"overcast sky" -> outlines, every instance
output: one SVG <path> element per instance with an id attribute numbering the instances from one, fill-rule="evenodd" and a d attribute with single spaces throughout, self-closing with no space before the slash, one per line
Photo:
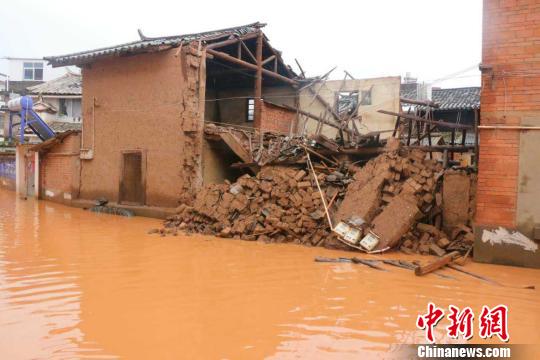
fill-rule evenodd
<path id="1" fill-rule="evenodd" d="M 26 0 L 6 2 L 2 6 L 3 14 L 0 21 L 0 56 L 23 57 L 40 57 L 68 53 L 137 40 L 137 29 L 141 28 L 146 36 L 173 35 L 203 31 L 246 24 L 257 21 L 268 23 L 264 30 L 274 47 L 282 51 L 285 61 L 296 69 L 295 58 L 299 60 L 308 76 L 320 75 L 337 66 L 331 78 L 343 78 L 343 68 L 358 78 L 399 75 L 404 76 L 407 71 L 422 81 L 430 82 L 451 76 L 451 80 L 434 82 L 435 86 L 447 87 L 479 85 L 478 65 L 481 59 L 481 42 L 482 0 L 420 0 L 292 1 L 216 1 L 212 0 L 196 1 L 128 1 Z"/>

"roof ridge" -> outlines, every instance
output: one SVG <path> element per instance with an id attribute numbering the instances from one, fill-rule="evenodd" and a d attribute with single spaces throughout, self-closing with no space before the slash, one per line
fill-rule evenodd
<path id="1" fill-rule="evenodd" d="M 244 25 L 231 27 L 222 29 L 203 31 L 205 32 L 198 32 L 186 34 L 173 35 L 167 36 L 149 37 L 145 36 L 145 38 L 140 40 L 141 41 L 152 40 L 171 39 L 184 37 L 197 36 L 195 35 L 202 36 L 218 32 L 226 32 L 236 30 L 242 28 L 252 27 L 259 28 L 266 26 L 266 23 L 261 23 L 257 21 L 253 23 Z"/>
<path id="2" fill-rule="evenodd" d="M 433 88 L 432 91 L 436 91 L 451 90 L 468 89 L 481 89 L 481 86 L 465 86 L 467 87 L 462 87 L 444 88 Z"/>
<path id="3" fill-rule="evenodd" d="M 92 53 L 112 50 L 128 46 L 146 44 L 150 45 L 156 41 L 166 41 L 174 39 L 180 39 L 199 36 L 200 38 L 210 34 L 222 32 L 224 33 L 238 30 L 252 27 L 261 28 L 265 26 L 265 23 L 256 22 L 250 24 L 232 27 L 216 30 L 212 30 L 201 32 L 168 36 L 154 37 L 147 37 L 137 40 L 93 49 L 53 56 L 46 56 L 42 58 L 52 63 L 55 59 L 66 58 L 84 55 Z"/>

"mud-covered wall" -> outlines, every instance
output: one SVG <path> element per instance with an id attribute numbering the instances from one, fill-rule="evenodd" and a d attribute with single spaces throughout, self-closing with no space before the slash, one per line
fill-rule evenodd
<path id="1" fill-rule="evenodd" d="M 201 182 L 202 118 L 204 112 L 205 62 L 193 47 L 185 46 L 182 50 L 175 49 L 126 57 L 114 57 L 100 60 L 83 69 L 83 137 L 82 142 L 83 154 L 90 159 L 82 161 L 80 197 L 84 199 L 103 197 L 115 202 L 119 201 L 119 190 L 123 152 L 140 150 L 144 159 L 142 163 L 147 165 L 142 169 L 145 180 L 145 204 L 152 206 L 176 206 L 179 200 L 186 201 L 192 197 Z"/>

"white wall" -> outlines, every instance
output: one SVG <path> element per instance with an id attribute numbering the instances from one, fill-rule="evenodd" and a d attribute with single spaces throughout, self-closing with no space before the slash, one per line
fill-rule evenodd
<path id="1" fill-rule="evenodd" d="M 360 133 L 368 133 L 374 131 L 384 131 L 393 130 L 395 123 L 395 117 L 378 113 L 378 110 L 382 109 L 396 112 L 400 110 L 400 88 L 401 78 L 398 76 L 386 77 L 365 79 L 347 80 L 344 85 L 342 80 L 331 80 L 327 81 L 323 84 L 317 84 L 312 87 L 324 100 L 334 108 L 336 107 L 336 94 L 340 89 L 343 91 L 366 91 L 371 90 L 371 105 L 360 105 L 358 109 L 358 113 L 361 117 L 361 121 L 357 121 L 357 126 Z M 318 116 L 325 113 L 324 106 L 318 101 L 313 101 L 314 97 L 308 88 L 300 93 L 300 108 L 310 113 Z M 299 132 L 305 129 L 305 133 L 309 135 L 315 133 L 318 122 L 312 119 L 303 117 L 305 118 L 299 124 Z M 333 139 L 336 135 L 338 130 L 325 124 L 322 129 L 323 134 Z M 386 132 L 381 135 L 382 139 L 390 136 L 392 132 Z M 327 117 L 332 120 L 330 116 Z"/>
<path id="2" fill-rule="evenodd" d="M 39 116 L 47 123 L 56 122 L 60 122 L 79 123 L 82 121 L 81 108 L 81 98 L 65 98 L 67 114 L 66 115 L 62 115 L 58 113 L 53 114 L 46 112 L 38 112 Z M 43 101 L 53 106 L 60 111 L 60 99 L 57 97 L 50 97 L 44 96 Z M 38 96 L 32 96 L 34 103 L 38 101 Z"/>
<path id="3" fill-rule="evenodd" d="M 4 73 L 9 75 L 9 81 L 24 81 L 23 70 L 23 66 L 24 62 L 39 62 L 43 63 L 43 81 L 48 81 L 54 79 L 63 75 L 67 72 L 65 67 L 55 68 L 49 65 L 47 65 L 47 61 L 41 59 L 5 58 L 0 59 L 2 63 L 0 67 L 0 72 Z"/>

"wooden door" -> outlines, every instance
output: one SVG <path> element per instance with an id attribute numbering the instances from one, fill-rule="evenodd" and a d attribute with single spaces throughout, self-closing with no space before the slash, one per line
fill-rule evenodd
<path id="1" fill-rule="evenodd" d="M 119 197 L 121 203 L 137 205 L 143 205 L 145 201 L 145 191 L 143 165 L 143 153 L 139 151 L 131 151 L 122 153 L 122 167 Z"/>

